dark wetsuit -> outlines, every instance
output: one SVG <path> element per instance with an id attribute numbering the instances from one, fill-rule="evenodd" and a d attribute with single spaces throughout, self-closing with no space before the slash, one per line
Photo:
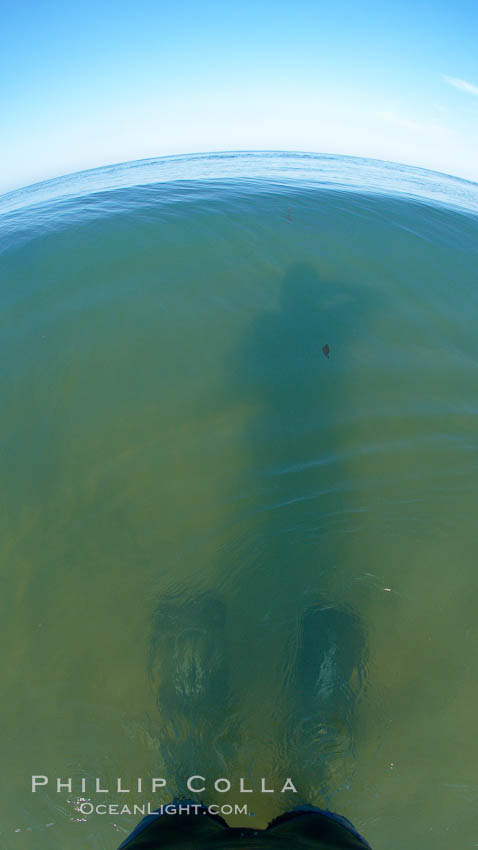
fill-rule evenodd
<path id="1" fill-rule="evenodd" d="M 196 814 L 167 814 L 147 816 L 121 845 L 120 850 L 158 850 L 162 848 L 181 848 L 185 850 L 214 850 L 239 850 L 243 848 L 289 850 L 371 850 L 370 846 L 356 831 L 350 822 L 340 816 L 311 807 L 295 810 L 278 817 L 265 829 L 239 828 L 229 827 L 221 817 L 209 814 L 206 808 L 201 807 Z"/>

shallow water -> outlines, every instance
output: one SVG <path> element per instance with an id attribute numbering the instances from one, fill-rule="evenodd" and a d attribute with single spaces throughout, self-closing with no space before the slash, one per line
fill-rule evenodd
<path id="1" fill-rule="evenodd" d="M 168 777 L 164 795 L 126 794 L 127 803 L 164 802 L 181 787 L 183 770 L 252 783 L 247 824 L 261 827 L 296 799 L 258 792 L 263 775 L 278 790 L 283 777 L 293 776 L 301 801 L 328 807 L 350 818 L 376 850 L 472 848 L 478 841 L 475 716 L 478 703 L 475 528 L 477 376 L 478 186 L 460 180 L 391 164 L 309 155 L 247 154 L 172 158 L 104 169 L 61 179 L 0 197 L 2 420 L 1 536 L 3 787 L 0 849 L 113 850 L 139 817 L 80 816 L 77 800 L 95 791 L 55 794 L 54 777 L 101 777 L 106 788 L 118 777 Z M 174 621 L 179 634 L 198 634 L 214 621 L 218 691 L 174 724 L 175 700 L 157 680 L 174 678 Z M 31 774 L 49 774 L 52 785 L 32 796 Z M 329 615 L 337 648 L 325 651 Z M 322 672 L 318 689 L 308 672 L 316 663 Z M 221 798 L 238 802 L 237 790 Z"/>

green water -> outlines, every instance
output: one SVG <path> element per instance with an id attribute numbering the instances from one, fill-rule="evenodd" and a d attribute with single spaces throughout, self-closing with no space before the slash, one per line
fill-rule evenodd
<path id="1" fill-rule="evenodd" d="M 288 775 L 297 783 L 300 799 L 347 815 L 376 850 L 472 848 L 478 841 L 475 715 L 478 702 L 476 600 L 477 336 L 477 215 L 408 198 L 294 186 L 223 188 L 219 183 L 122 189 L 45 205 L 6 227 L 7 246 L 0 258 L 2 285 L 1 551 L 2 615 L 2 850 L 113 850 L 140 818 L 132 816 L 80 816 L 78 798 L 117 802 L 116 778 L 169 777 L 163 795 L 130 793 L 125 803 L 167 802 L 177 790 L 182 760 L 206 777 L 246 778 L 256 789 L 246 800 L 255 817 L 227 819 L 260 827 L 297 800 L 258 792 L 263 775 L 277 790 Z M 207 741 L 180 740 L 175 764 L 165 742 L 170 717 L 160 711 L 149 664 L 158 608 L 165 599 L 190 600 L 211 593 L 225 613 L 224 652 L 231 686 L 226 718 L 211 701 Z M 316 734 L 305 751 L 289 733 L 298 710 L 290 683 L 300 619 L 315 599 L 338 605 L 361 622 L 363 677 L 351 687 L 352 719 L 327 749 Z M 54 778 L 100 777 L 110 795 L 55 793 Z M 32 795 L 31 774 L 49 775 L 50 786 Z M 218 802 L 239 802 L 234 789 Z"/>

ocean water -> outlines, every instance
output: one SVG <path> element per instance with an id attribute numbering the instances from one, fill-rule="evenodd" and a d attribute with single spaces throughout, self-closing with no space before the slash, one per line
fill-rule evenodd
<path id="1" fill-rule="evenodd" d="M 114 850 L 140 816 L 81 814 L 81 800 L 137 805 L 169 801 L 195 773 L 206 776 L 205 802 L 247 803 L 251 816 L 232 815 L 228 822 L 260 826 L 299 801 L 327 807 L 351 819 L 376 850 L 472 848 L 478 846 L 478 742 L 476 734 L 478 623 L 476 506 L 478 382 L 478 185 L 451 177 L 388 163 L 310 154 L 233 153 L 161 159 L 100 169 L 29 187 L 0 197 L 1 499 L 2 753 L 0 850 Z M 116 793 L 117 776 L 126 788 L 143 776 L 145 792 Z M 212 787 L 216 777 L 229 777 L 232 791 L 220 795 Z M 31 774 L 49 776 L 49 785 L 31 794 Z M 73 778 L 72 792 L 55 792 L 55 777 Z M 167 785 L 159 795 L 150 793 L 150 777 L 166 777 Z M 284 778 L 291 776 L 298 794 L 280 794 Z M 275 793 L 260 793 L 262 776 Z M 238 794 L 240 776 L 252 793 Z M 109 794 L 95 793 L 96 776 Z"/>

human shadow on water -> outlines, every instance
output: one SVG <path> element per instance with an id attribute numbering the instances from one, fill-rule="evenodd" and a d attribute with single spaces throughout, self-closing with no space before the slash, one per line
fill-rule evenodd
<path id="1" fill-rule="evenodd" d="M 268 775 L 277 788 L 283 776 L 293 776 L 298 793 L 290 802 L 321 802 L 337 789 L 353 765 L 355 706 L 366 679 L 366 630 L 358 614 L 334 593 L 334 576 L 345 557 L 340 524 L 351 494 L 341 439 L 355 419 L 347 389 L 353 377 L 353 342 L 373 310 L 370 294 L 355 285 L 324 279 L 310 263 L 290 266 L 280 284 L 277 305 L 259 316 L 244 336 L 227 369 L 232 404 L 242 400 L 251 412 L 240 451 L 245 458 L 240 478 L 231 489 L 236 533 L 229 549 L 223 547 L 218 591 L 160 599 L 153 618 L 151 673 L 162 719 L 161 745 L 167 759 L 186 775 L 205 759 L 223 766 L 222 777 L 238 772 L 252 779 Z"/>

